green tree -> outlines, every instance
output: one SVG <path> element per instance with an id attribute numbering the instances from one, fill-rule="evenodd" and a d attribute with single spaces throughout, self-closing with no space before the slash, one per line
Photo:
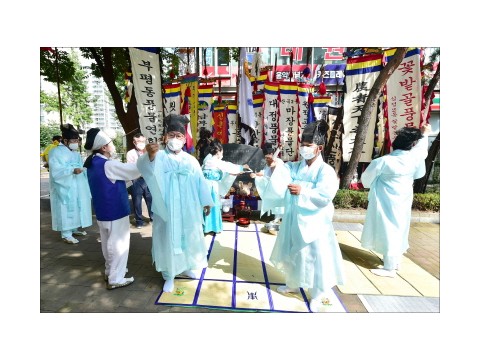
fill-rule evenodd
<path id="1" fill-rule="evenodd" d="M 52 142 L 51 140 L 53 136 L 58 135 L 62 136 L 61 135 L 60 127 L 59 124 L 41 124 L 40 127 L 40 149 L 43 149 Z"/>

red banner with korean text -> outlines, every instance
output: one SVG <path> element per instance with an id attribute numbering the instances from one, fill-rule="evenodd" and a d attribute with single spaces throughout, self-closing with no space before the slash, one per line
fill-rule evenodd
<path id="1" fill-rule="evenodd" d="M 412 127 L 419 128 L 421 120 L 422 92 L 421 77 L 420 48 L 410 48 L 401 63 L 395 70 L 388 80 L 386 86 L 386 94 L 388 113 L 388 126 L 390 146 L 396 136 L 395 132 L 404 127 Z M 385 61 L 387 63 L 395 53 L 396 49 L 385 50 Z"/>
<path id="2" fill-rule="evenodd" d="M 213 108 L 213 137 L 219 140 L 223 144 L 228 143 L 228 132 L 227 125 L 228 127 L 227 114 L 227 108 L 225 103 L 215 104 Z"/>
<path id="3" fill-rule="evenodd" d="M 373 54 L 370 55 L 352 58 L 348 58 L 345 73 L 345 82 L 346 90 L 344 104 L 344 117 L 343 121 L 344 127 L 344 132 L 342 140 L 343 158 L 344 163 L 349 161 L 352 153 L 356 135 L 358 123 L 364 105 L 368 95 L 382 67 L 382 62 L 383 54 Z M 369 120 L 367 132 L 359 162 L 371 162 L 374 143 L 374 131 L 377 118 L 377 107 L 375 106 Z"/>

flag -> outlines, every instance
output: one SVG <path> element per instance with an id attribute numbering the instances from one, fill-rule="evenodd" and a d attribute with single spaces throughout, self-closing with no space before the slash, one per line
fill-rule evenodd
<path id="1" fill-rule="evenodd" d="M 189 96 L 190 88 L 186 86 L 186 89 L 184 93 L 184 97 L 183 104 L 180 115 L 185 115 L 189 120 L 188 124 L 185 125 L 186 135 L 186 151 L 191 154 L 194 153 L 195 149 L 194 147 L 191 127 L 190 118 L 190 113 Z"/>
<path id="2" fill-rule="evenodd" d="M 241 135 L 245 142 L 245 144 L 249 144 L 251 140 L 250 131 L 254 132 L 255 126 L 255 117 L 253 107 L 253 100 L 252 89 L 248 67 L 248 62 L 245 48 L 241 48 L 240 53 L 240 58 L 239 62 L 240 66 L 240 79 L 239 86 L 238 109 L 242 124 L 246 125 L 247 128 L 241 128 Z"/>

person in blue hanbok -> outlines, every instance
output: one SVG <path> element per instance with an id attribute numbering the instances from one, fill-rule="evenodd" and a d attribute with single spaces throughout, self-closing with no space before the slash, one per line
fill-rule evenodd
<path id="1" fill-rule="evenodd" d="M 211 210 L 209 215 L 204 215 L 204 222 L 203 231 L 205 234 L 210 233 L 220 233 L 223 229 L 221 200 L 229 191 L 237 175 L 241 173 L 245 170 L 250 170 L 249 164 L 239 165 L 222 160 L 223 156 L 223 147 L 221 143 L 218 139 L 214 139 L 207 148 L 208 154 L 204 160 L 202 168 L 203 174 L 209 185 L 211 194 L 214 201 L 214 205 Z"/>
<path id="2" fill-rule="evenodd" d="M 305 126 L 302 134 L 299 152 L 304 160 L 293 162 L 272 161 L 271 166 L 274 170 L 270 178 L 266 177 L 256 177 L 256 186 L 262 190 L 262 208 L 269 209 L 282 205 L 285 210 L 270 260 L 275 267 L 285 274 L 286 285 L 277 288 L 278 293 L 298 293 L 300 288 L 307 289 L 311 297 L 310 308 L 314 312 L 323 310 L 329 299 L 325 293 L 335 285 L 342 285 L 344 281 L 341 252 L 335 234 L 332 221 L 334 210 L 332 201 L 336 194 L 339 184 L 335 170 L 328 164 L 324 162 L 321 154 L 326 140 L 327 125 L 325 121 L 316 121 Z"/>
<path id="3" fill-rule="evenodd" d="M 50 198 L 52 218 L 52 229 L 61 232 L 61 236 L 65 243 L 74 244 L 80 242 L 72 235 L 87 235 L 85 231 L 79 229 L 79 227 L 85 228 L 92 225 L 91 195 L 87 178 L 83 166 L 80 154 L 78 151 L 79 133 L 72 124 L 66 124 L 61 127 L 62 135 L 62 139 L 58 146 L 50 150 L 48 159 L 49 167 Z"/>
<path id="4" fill-rule="evenodd" d="M 167 125 L 165 138 L 167 146 L 164 150 L 159 150 L 159 144 L 150 144 L 146 146 L 147 154 L 142 155 L 137 162 L 137 166 L 145 180 L 152 194 L 153 229 L 152 234 L 152 259 L 157 271 L 161 272 L 165 281 L 163 288 L 163 292 L 172 292 L 174 288 L 174 277 L 180 274 L 192 278 L 199 277 L 195 271 L 207 267 L 207 250 L 203 230 L 203 214 L 209 214 L 213 201 L 209 187 L 202 173 L 200 165 L 196 158 L 181 150 L 186 141 L 185 136 L 186 132 L 184 123 L 189 121 L 185 116 L 169 114 L 165 119 Z"/>
<path id="5" fill-rule="evenodd" d="M 383 267 L 371 269 L 372 273 L 381 276 L 395 277 L 402 256 L 409 246 L 408 242 L 413 196 L 413 180 L 425 176 L 425 159 L 428 154 L 428 137 L 423 135 L 430 133 L 430 125 L 424 125 L 419 129 L 408 127 L 398 130 L 392 145 L 393 151 L 389 154 L 373 160 L 361 175 L 361 182 L 365 188 L 370 188 L 368 196 L 368 206 L 361 238 L 361 244 L 364 248 L 375 251 L 383 255 Z"/>

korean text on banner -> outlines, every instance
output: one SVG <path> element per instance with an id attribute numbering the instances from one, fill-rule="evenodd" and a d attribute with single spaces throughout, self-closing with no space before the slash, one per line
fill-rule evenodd
<path id="1" fill-rule="evenodd" d="M 388 80 L 386 85 L 389 131 L 390 139 L 392 143 L 396 136 L 395 132 L 404 127 L 412 127 L 419 128 L 421 117 L 422 91 L 420 61 L 420 48 L 414 48 L 408 50 L 403 60 L 393 73 Z M 396 48 L 385 52 L 387 62 L 395 54 Z"/>
<path id="2" fill-rule="evenodd" d="M 130 59 L 131 61 L 135 95 L 137 100 L 137 108 L 139 116 L 139 123 L 140 127 L 139 131 L 143 133 L 147 139 L 148 143 L 158 142 L 164 134 L 163 117 L 162 86 L 160 74 L 159 57 L 155 52 L 151 52 L 134 48 L 129 48 Z"/>
<path id="3" fill-rule="evenodd" d="M 343 161 L 347 163 L 350 159 L 354 144 L 357 131 L 358 123 L 364 105 L 371 89 L 382 68 L 382 54 L 375 54 L 354 58 L 348 58 L 345 74 L 346 91 L 344 105 L 344 134 L 342 139 Z M 374 143 L 374 132 L 377 115 L 377 106 L 375 106 L 371 114 L 368 125 L 367 132 L 359 162 L 370 162 L 372 158 L 373 147 Z"/>

